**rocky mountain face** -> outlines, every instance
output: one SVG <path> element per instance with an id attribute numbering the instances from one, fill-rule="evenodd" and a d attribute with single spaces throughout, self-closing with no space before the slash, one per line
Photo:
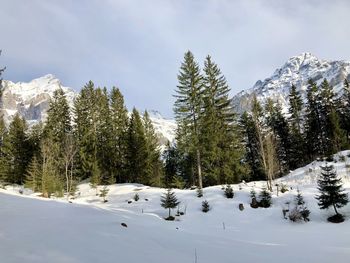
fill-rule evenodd
<path id="1" fill-rule="evenodd" d="M 290 89 L 293 83 L 301 92 L 302 96 L 306 95 L 307 84 L 309 79 L 314 80 L 318 85 L 325 77 L 336 92 L 341 89 L 345 78 L 350 79 L 350 61 L 330 61 L 318 59 L 318 58 L 310 53 L 304 53 L 300 55 L 292 57 L 280 68 L 276 69 L 272 76 L 262 81 L 258 80 L 252 88 L 241 92 L 234 96 L 232 100 L 233 105 L 239 113 L 250 110 L 251 100 L 255 93 L 260 102 L 264 103 L 268 98 L 272 98 L 274 101 L 278 101 L 282 104 L 282 109 L 286 112 L 288 108 L 288 97 Z"/>
<path id="2" fill-rule="evenodd" d="M 35 79 L 27 83 L 22 82 L 14 83 L 8 80 L 3 80 L 2 85 L 4 89 L 3 92 L 1 111 L 4 117 L 5 122 L 9 124 L 14 116 L 17 112 L 26 119 L 30 126 L 40 121 L 45 121 L 47 117 L 47 111 L 49 107 L 49 102 L 53 95 L 54 91 L 60 88 L 65 92 L 68 102 L 71 107 L 73 106 L 74 99 L 78 94 L 73 89 L 63 86 L 60 81 L 53 75 L 50 74 L 45 76 Z M 167 141 L 173 141 L 175 137 L 175 132 L 176 126 L 175 121 L 163 118 L 159 112 L 154 111 L 150 111 L 150 117 L 153 123 L 160 142 L 163 148 Z"/>

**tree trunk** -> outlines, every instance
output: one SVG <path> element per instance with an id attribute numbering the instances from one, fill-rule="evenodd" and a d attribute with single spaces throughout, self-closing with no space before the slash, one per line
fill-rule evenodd
<path id="1" fill-rule="evenodd" d="M 197 162 L 198 176 L 198 180 L 199 188 L 202 189 L 203 187 L 202 179 L 201 166 L 201 158 L 199 149 L 197 149 Z"/>
<path id="2" fill-rule="evenodd" d="M 336 215 L 339 215 L 338 210 L 337 212 L 336 206 L 337 205 L 333 204 L 334 209 L 336 213 Z"/>
<path id="3" fill-rule="evenodd" d="M 169 208 L 169 216 L 168 216 L 170 219 L 171 209 L 172 208 Z"/>

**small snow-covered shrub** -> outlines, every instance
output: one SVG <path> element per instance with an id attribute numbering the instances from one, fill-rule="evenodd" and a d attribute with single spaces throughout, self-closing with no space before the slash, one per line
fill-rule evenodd
<path id="1" fill-rule="evenodd" d="M 256 198 L 256 192 L 253 187 L 250 192 L 250 197 L 253 198 L 251 199 Z"/>
<path id="2" fill-rule="evenodd" d="M 285 192 L 289 191 L 288 188 L 289 187 L 285 184 L 281 184 L 281 191 L 280 189 L 281 193 L 285 193 Z"/>
<path id="3" fill-rule="evenodd" d="M 232 188 L 231 185 L 228 184 L 225 189 L 224 191 L 224 195 L 225 193 L 226 198 L 232 198 L 234 197 L 234 193 Z"/>
<path id="4" fill-rule="evenodd" d="M 263 189 L 259 195 L 259 200 L 260 198 L 259 205 L 261 207 L 266 208 L 270 207 L 272 202 L 271 201 L 271 195 L 269 191 L 265 188 L 263 188 Z"/>
<path id="5" fill-rule="evenodd" d="M 139 199 L 139 195 L 140 194 L 136 193 L 133 198 L 135 200 L 133 201 L 138 201 Z"/>
<path id="6" fill-rule="evenodd" d="M 301 221 L 303 218 L 300 212 L 296 206 L 294 209 L 293 209 L 289 212 L 289 216 L 288 216 L 291 221 L 296 222 Z"/>
<path id="7" fill-rule="evenodd" d="M 340 163 L 341 162 L 345 162 L 346 159 L 344 155 L 340 155 L 339 158 Z"/>
<path id="8" fill-rule="evenodd" d="M 210 210 L 210 206 L 208 201 L 206 200 L 202 202 L 202 212 L 206 213 Z"/>
<path id="9" fill-rule="evenodd" d="M 203 197 L 203 189 L 201 188 L 197 188 L 197 197 L 199 198 Z"/>

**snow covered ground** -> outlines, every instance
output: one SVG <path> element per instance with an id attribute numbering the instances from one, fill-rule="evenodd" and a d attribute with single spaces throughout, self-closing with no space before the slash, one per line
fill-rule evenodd
<path id="1" fill-rule="evenodd" d="M 70 203 L 63 199 L 50 200 L 41 198 L 27 189 L 22 196 L 18 192 L 18 187 L 9 187 L 5 190 L 0 190 L 0 262 L 120 262 L 125 263 L 148 262 L 152 263 L 169 262 L 227 263 L 238 262 L 345 262 L 350 259 L 350 204 L 340 211 L 348 218 L 344 223 L 338 224 L 327 223 L 327 217 L 333 214 L 332 210 L 320 211 L 314 198 L 317 193 L 316 184 L 318 167 L 322 162 L 315 162 L 279 180 L 293 189 L 283 194 L 273 195 L 273 207 L 266 209 L 252 209 L 249 205 L 250 200 L 249 193 L 253 186 L 258 193 L 265 184 L 261 182 L 252 182 L 248 184 L 233 185 L 235 195 L 233 199 L 226 199 L 220 186 L 204 188 L 204 198 L 196 198 L 196 190 L 176 190 L 176 195 L 181 202 L 180 210 L 187 213 L 172 222 L 162 220 L 168 212 L 160 206 L 160 197 L 164 190 L 135 184 L 122 184 L 109 186 L 108 203 L 102 203 L 101 198 L 95 195 L 95 191 L 86 183 L 79 186 L 80 196 Z M 308 207 L 311 211 L 310 223 L 293 223 L 283 218 L 282 211 L 288 201 L 293 202 L 297 187 L 301 190 Z M 344 179 L 346 192 L 350 191 L 350 172 L 346 167 L 350 162 L 350 157 L 345 157 L 345 160 L 334 163 L 339 175 Z M 212 208 L 207 214 L 201 212 L 201 202 L 206 199 Z M 140 194 L 140 201 L 128 203 L 136 193 Z M 244 212 L 238 209 L 239 202 L 244 204 Z M 120 223 L 126 223 L 128 227 L 122 227 Z M 350 152 L 342 152 L 346 156 Z"/>

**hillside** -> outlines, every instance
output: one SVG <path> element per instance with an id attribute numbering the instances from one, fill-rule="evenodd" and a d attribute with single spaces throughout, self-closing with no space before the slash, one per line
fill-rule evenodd
<path id="1" fill-rule="evenodd" d="M 168 212 L 160 206 L 160 197 L 164 189 L 132 184 L 113 185 L 109 187 L 108 203 L 102 203 L 88 183 L 80 184 L 76 199 L 69 203 L 63 199 L 50 200 L 41 198 L 26 189 L 23 195 L 18 194 L 19 187 L 8 186 L 6 190 L 0 190 L 1 203 L 0 216 L 2 220 L 0 226 L 0 252 L 3 262 L 111 262 L 115 261 L 132 263 L 141 262 L 193 262 L 210 263 L 218 261 L 223 263 L 236 262 L 325 262 L 342 262 L 349 257 L 350 245 L 350 204 L 340 210 L 348 219 L 340 225 L 327 223 L 326 218 L 334 212 L 319 210 L 314 196 L 318 193 L 315 182 L 318 175 L 319 167 L 324 162 L 313 162 L 307 166 L 297 169 L 275 183 L 286 183 L 291 190 L 278 196 L 274 193 L 271 208 L 252 209 L 249 205 L 250 200 L 249 193 L 253 187 L 258 193 L 265 184 L 264 182 L 252 182 L 233 185 L 235 195 L 233 199 L 226 199 L 220 186 L 204 188 L 204 198 L 196 198 L 196 190 L 175 190 L 177 197 L 181 201 L 180 210 L 187 213 L 177 218 L 173 223 L 162 219 Z M 311 211 L 310 222 L 296 223 L 283 219 L 282 212 L 288 200 L 292 206 L 297 187 L 301 190 L 307 205 Z M 350 191 L 349 150 L 335 156 L 333 164 L 344 181 L 346 192 Z M 204 199 L 208 200 L 212 208 L 207 214 L 201 212 L 201 203 Z M 136 202 L 132 200 L 136 192 L 141 198 Z M 240 202 L 246 207 L 242 212 L 238 208 Z M 128 228 L 122 227 L 120 223 L 126 223 Z M 172 213 L 177 213 L 175 208 Z"/>
<path id="2" fill-rule="evenodd" d="M 282 105 L 282 108 L 286 111 L 288 104 L 288 96 L 292 85 L 294 84 L 301 93 L 303 97 L 305 97 L 308 80 L 312 78 L 318 85 L 325 77 L 336 92 L 342 89 L 344 78 L 350 79 L 350 61 L 330 61 L 320 59 L 310 53 L 303 53 L 299 55 L 291 57 L 286 63 L 276 70 L 273 74 L 262 81 L 261 80 L 257 81 L 253 87 L 247 90 L 242 91 L 234 96 L 233 97 L 233 105 L 238 112 L 243 112 L 250 109 L 250 102 L 254 93 L 260 102 L 266 102 L 267 98 L 271 98 L 275 101 L 279 101 Z"/>

